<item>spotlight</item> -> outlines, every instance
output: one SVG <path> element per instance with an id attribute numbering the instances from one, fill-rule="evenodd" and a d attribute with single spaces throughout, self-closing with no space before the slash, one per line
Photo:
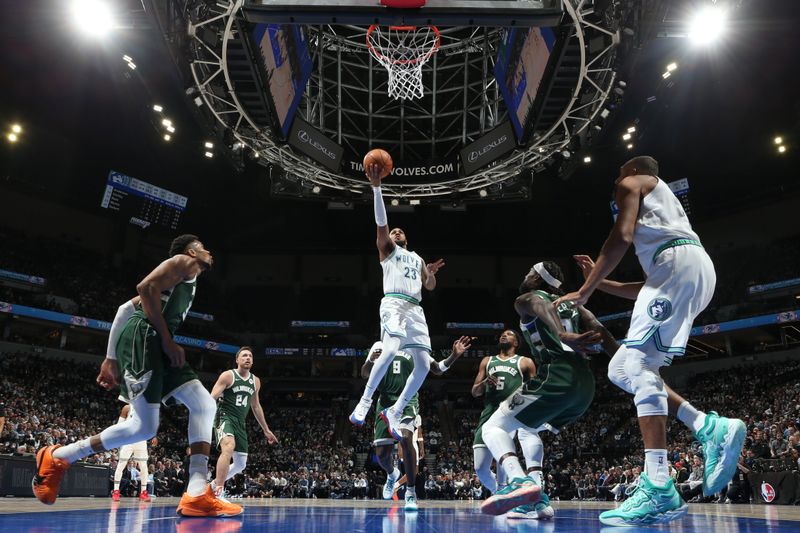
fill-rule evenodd
<path id="1" fill-rule="evenodd" d="M 778 136 L 774 138 L 774 143 L 777 145 L 783 144 L 783 140 L 781 136 Z M 15 132 L 19 133 L 18 131 L 14 130 Z"/>
<path id="2" fill-rule="evenodd" d="M 571 155 L 572 155 L 570 151 L 568 150 L 563 150 L 561 153 L 562 157 L 566 160 L 570 159 Z"/>
<path id="3" fill-rule="evenodd" d="M 201 97 L 200 98 L 199 96 L 194 98 L 194 102 L 197 107 L 201 107 L 203 105 L 203 101 Z"/>
<path id="4" fill-rule="evenodd" d="M 172 126 L 172 122 L 170 119 L 164 118 L 161 122 L 163 126 L 168 127 Z"/>
<path id="5" fill-rule="evenodd" d="M 725 9 L 715 4 L 704 8 L 697 13 L 690 22 L 688 36 L 695 44 L 702 45 L 707 45 L 719 39 L 724 32 L 726 24 L 727 14 Z"/>
<path id="6" fill-rule="evenodd" d="M 137 68 L 135 64 L 133 62 L 129 62 L 128 64 L 127 62 L 128 67 L 132 70 L 135 70 Z"/>
<path id="7" fill-rule="evenodd" d="M 676 62 L 671 62 L 673 63 L 668 64 L 666 68 L 667 73 L 668 72 L 671 72 L 677 69 L 678 65 Z"/>
<path id="8" fill-rule="evenodd" d="M 785 145 L 780 145 L 777 150 L 778 150 L 779 153 L 785 153 L 786 151 L 787 150 Z"/>
<path id="9" fill-rule="evenodd" d="M 601 118 L 605 119 L 606 118 L 609 116 L 610 112 L 607 108 L 605 108 L 601 110 L 600 114 Z"/>
<path id="10" fill-rule="evenodd" d="M 131 56 L 125 55 L 123 55 L 123 60 L 129 63 L 133 61 Z"/>
<path id="11" fill-rule="evenodd" d="M 636 131 L 636 128 L 633 126 L 632 126 L 627 129 L 628 134 L 629 133 L 632 133 Z"/>
<path id="12" fill-rule="evenodd" d="M 312 189 L 312 192 L 315 194 L 319 194 L 319 193 L 321 190 L 320 186 L 316 185 L 314 185 Z"/>
<path id="13" fill-rule="evenodd" d="M 169 141 L 171 140 L 171 136 L 168 132 L 167 134 L 164 134 L 163 139 L 168 142 Z"/>
<path id="14" fill-rule="evenodd" d="M 13 124 L 11 128 L 11 131 L 16 134 L 20 134 L 22 131 L 22 127 L 18 124 Z"/>
<path id="15" fill-rule="evenodd" d="M 631 139 L 631 137 L 632 137 L 630 133 L 625 133 L 624 135 L 623 133 L 622 139 L 626 141 Z"/>
<path id="16" fill-rule="evenodd" d="M 171 125 L 166 128 L 169 133 L 173 133 L 175 132 L 175 128 Z"/>
<path id="17" fill-rule="evenodd" d="M 629 149 L 629 150 L 633 149 L 634 145 L 632 143 L 628 143 L 630 144 L 627 144 L 627 149 Z"/>
<path id="18" fill-rule="evenodd" d="M 418 199 L 413 199 L 409 201 L 409 204 L 412 206 L 420 205 L 420 200 Z"/>
<path id="19" fill-rule="evenodd" d="M 163 107 L 160 105 L 157 104 L 153 105 L 153 110 L 156 112 L 160 113 L 163 111 Z"/>
<path id="20" fill-rule="evenodd" d="M 9 142 L 14 143 L 18 141 L 18 136 L 17 134 L 12 132 L 7 135 L 7 138 Z"/>
<path id="21" fill-rule="evenodd" d="M 254 150 L 253 155 L 254 158 L 257 159 L 261 156 L 260 155 L 259 152 Z"/>
<path id="22" fill-rule="evenodd" d="M 397 198 L 393 198 L 390 203 L 391 203 L 392 206 L 399 206 L 400 203 L 398 199 Z"/>
<path id="23" fill-rule="evenodd" d="M 671 75 L 672 74 L 668 71 L 662 74 L 662 78 L 665 79 L 669 78 Z"/>
<path id="24" fill-rule="evenodd" d="M 208 158 L 213 158 L 213 153 L 209 151 L 206 151 L 204 155 Z"/>
<path id="25" fill-rule="evenodd" d="M 74 0 L 71 5 L 71 9 L 74 22 L 84 33 L 96 37 L 101 37 L 107 34 L 113 28 L 113 18 L 109 7 L 107 3 L 96 0 Z"/>
<path id="26" fill-rule="evenodd" d="M 208 149 L 212 149 L 213 147 L 213 143 L 209 141 L 206 141 L 204 145 L 204 147 Z"/>
<path id="27" fill-rule="evenodd" d="M 592 160 L 590 156 L 586 156 L 583 158 L 583 162 L 587 164 L 590 163 L 591 163 Z"/>
<path id="28" fill-rule="evenodd" d="M 485 190 L 487 189 L 481 189 L 479 192 L 479 196 L 483 198 L 485 198 L 488 194 L 489 193 Z"/>

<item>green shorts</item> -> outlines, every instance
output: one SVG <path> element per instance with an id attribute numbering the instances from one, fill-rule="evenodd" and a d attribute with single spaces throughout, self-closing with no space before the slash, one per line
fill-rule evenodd
<path id="1" fill-rule="evenodd" d="M 374 435 L 373 446 L 380 446 L 393 445 L 397 442 L 391 435 L 386 424 L 380 416 L 381 411 L 385 408 L 382 404 L 383 398 L 379 397 L 376 409 L 376 415 L 374 427 Z M 413 433 L 420 424 L 418 404 L 409 402 L 405 408 L 402 415 L 400 429 L 407 429 Z M 389 399 L 393 404 L 396 399 Z"/>
<path id="2" fill-rule="evenodd" d="M 248 453 L 248 439 L 245 424 L 236 418 L 227 416 L 223 413 L 219 413 L 214 425 L 218 449 L 224 436 L 233 436 L 235 443 L 234 452 Z"/>
<path id="3" fill-rule="evenodd" d="M 188 382 L 198 379 L 197 375 L 187 362 L 180 368 L 173 368 L 169 359 L 163 351 L 160 340 L 155 331 L 145 319 L 133 318 L 126 323 L 117 343 L 117 358 L 120 374 L 120 398 L 127 402 L 143 395 L 148 403 L 155 404 L 162 402 L 167 405 L 176 391 Z"/>
<path id="4" fill-rule="evenodd" d="M 548 429 L 557 431 L 579 418 L 587 410 L 594 398 L 595 384 L 594 377 L 587 361 L 581 355 L 567 352 L 554 357 L 552 362 L 544 364 L 537 370 L 537 376 L 529 383 L 527 388 L 506 400 L 501 407 L 503 411 L 511 414 L 525 426 L 534 430 Z"/>

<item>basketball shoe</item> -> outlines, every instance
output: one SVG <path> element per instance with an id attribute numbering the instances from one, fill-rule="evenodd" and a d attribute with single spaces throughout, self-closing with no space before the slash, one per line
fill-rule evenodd
<path id="1" fill-rule="evenodd" d="M 43 503 L 50 505 L 54 503 L 57 499 L 60 485 L 65 473 L 70 468 L 70 463 L 62 459 L 54 458 L 52 454 L 61 445 L 52 445 L 41 448 L 37 453 L 36 460 L 37 472 L 32 481 L 32 488 L 35 496 Z"/>
<path id="2" fill-rule="evenodd" d="M 742 420 L 719 417 L 716 412 L 710 411 L 705 415 L 704 426 L 695 434 L 703 447 L 704 462 L 703 495 L 711 496 L 721 491 L 734 476 L 747 431 L 746 426 Z"/>
<path id="3" fill-rule="evenodd" d="M 517 507 L 508 512 L 507 518 L 512 519 L 535 519 L 546 520 L 554 517 L 554 510 L 550 503 L 549 496 L 542 490 L 540 493 L 540 500 L 536 503 Z"/>
<path id="4" fill-rule="evenodd" d="M 113 501 L 118 502 L 120 501 L 121 497 L 121 495 L 120 490 L 113 490 L 111 496 Z"/>
<path id="5" fill-rule="evenodd" d="M 399 427 L 401 422 L 400 414 L 397 413 L 390 407 L 381 410 L 380 417 L 385 423 L 389 432 L 395 440 L 400 441 L 402 437 L 399 431 Z"/>
<path id="6" fill-rule="evenodd" d="M 506 486 L 499 490 L 492 496 L 483 502 L 481 506 L 481 510 L 484 514 L 497 515 L 503 514 L 514 508 L 531 504 L 538 502 L 542 493 L 541 489 L 531 477 L 513 478 Z"/>
<path id="7" fill-rule="evenodd" d="M 415 512 L 418 510 L 417 499 L 416 495 L 412 493 L 412 491 L 407 490 L 405 497 L 405 503 L 404 510 L 407 512 Z"/>
<path id="8" fill-rule="evenodd" d="M 617 508 L 601 513 L 598 517 L 603 524 L 611 526 L 637 526 L 657 524 L 669 522 L 684 516 L 688 511 L 688 506 L 679 495 L 671 478 L 661 487 L 655 486 L 643 472 L 640 476 L 638 486 L 632 495 Z"/>
<path id="9" fill-rule="evenodd" d="M 394 489 L 397 479 L 392 476 L 392 474 L 388 474 L 386 482 L 383 486 L 382 492 L 382 496 L 384 500 L 396 499 L 396 493 Z"/>
<path id="10" fill-rule="evenodd" d="M 209 485 L 204 493 L 199 496 L 194 497 L 185 492 L 180 501 L 177 509 L 177 513 L 184 516 L 203 517 L 226 517 L 235 516 L 240 514 L 244 511 L 241 506 L 227 502 L 219 498 L 217 498 Z"/>
<path id="11" fill-rule="evenodd" d="M 371 407 L 372 403 L 372 399 L 366 399 L 362 397 L 357 405 L 354 410 L 349 417 L 350 422 L 354 425 L 359 426 L 363 425 L 365 421 L 367 415 Z"/>
<path id="12" fill-rule="evenodd" d="M 151 498 L 147 490 L 145 490 L 140 493 L 139 500 L 142 502 L 151 502 Z"/>

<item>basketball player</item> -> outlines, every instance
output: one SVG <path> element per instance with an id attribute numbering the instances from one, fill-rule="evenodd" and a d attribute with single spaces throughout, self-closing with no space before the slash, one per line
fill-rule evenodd
<path id="1" fill-rule="evenodd" d="M 415 486 L 422 439 L 418 429 L 420 425 L 418 394 L 414 395 L 405 407 L 398 428 L 401 437 L 399 441 L 404 463 L 406 480 L 405 511 L 417 511 L 417 500 Z M 382 495 L 384 499 L 392 499 L 395 484 L 400 476 L 399 470 L 392 463 L 392 453 L 396 440 L 389 432 L 388 426 L 380 415 L 381 410 L 377 408 L 374 432 L 374 444 L 379 464 L 387 472 L 387 480 L 383 487 Z M 380 383 L 378 388 L 379 394 L 378 406 L 395 402 L 398 395 L 402 392 L 408 378 L 413 372 L 415 363 L 412 357 L 403 351 L 395 353 L 390 369 Z M 440 369 L 440 364 L 430 357 L 425 363 L 435 375 L 440 375 L 454 363 L 470 346 L 471 338 L 462 336 L 453 343 L 452 354 L 441 363 L 445 370 Z M 362 377 L 368 378 L 374 369 L 375 361 L 381 357 L 383 350 L 383 343 L 379 341 L 372 346 L 361 370 Z"/>
<path id="2" fill-rule="evenodd" d="M 535 433 L 547 429 L 555 433 L 581 416 L 592 402 L 595 387 L 594 378 L 588 363 L 582 352 L 601 339 L 601 333 L 592 330 L 573 304 L 565 304 L 556 309 L 551 305 L 562 292 L 563 274 L 557 264 L 549 261 L 535 264 L 523 280 L 515 306 L 523 330 L 533 353 L 537 353 L 530 334 L 535 331 L 544 347 L 536 354 L 537 362 L 536 377 L 524 388 L 519 388 L 504 400 L 483 426 L 483 439 L 495 459 L 511 480 L 509 484 L 483 503 L 482 512 L 489 514 L 502 514 L 511 509 L 516 517 L 533 518 L 548 518 L 554 516 L 547 497 L 541 489 L 541 470 L 533 471 L 530 477 L 522 470 L 512 438 L 513 433 L 522 428 Z M 540 448 L 533 460 L 541 466 L 543 452 Z"/>
<path id="3" fill-rule="evenodd" d="M 218 446 L 221 452 L 217 462 L 215 479 L 210 486 L 217 496 L 223 495 L 225 482 L 244 470 L 247 464 L 248 442 L 246 427 L 246 419 L 249 409 L 252 411 L 269 444 L 278 443 L 277 439 L 268 427 L 259 398 L 261 380 L 250 372 L 253 365 L 253 352 L 249 346 L 242 346 L 235 355 L 236 368 L 221 373 L 210 394 L 214 400 L 223 399 L 217 411 L 217 420 L 215 424 Z"/>
<path id="4" fill-rule="evenodd" d="M 169 252 L 170 258 L 164 261 L 137 285 L 138 296 L 121 306 L 112 326 L 112 334 L 120 333 L 113 354 L 109 353 L 101 366 L 96 382 L 108 389 L 119 383 L 122 395 L 134 408 L 136 416 L 106 429 L 99 434 L 63 447 L 58 445 L 44 447 L 37 452 L 37 473 L 32 482 L 34 493 L 45 504 L 54 504 L 63 477 L 70 464 L 86 456 L 151 438 L 155 435 L 159 424 L 160 403 L 174 400 L 184 404 L 189 410 L 188 435 L 191 451 L 186 492 L 181 499 L 177 511 L 185 516 L 230 516 L 242 513 L 241 507 L 217 499 L 206 480 L 213 422 L 216 409 L 215 402 L 186 361 L 184 350 L 172 338 L 186 316 L 194 298 L 198 276 L 213 265 L 213 256 L 194 235 L 181 235 L 172 241 Z M 121 329 L 117 321 L 125 324 Z"/>
<path id="5" fill-rule="evenodd" d="M 516 351 L 519 345 L 519 340 L 515 331 L 508 329 L 499 336 L 499 355 L 483 357 L 471 391 L 473 397 L 484 396 L 484 407 L 475 431 L 473 444 L 474 468 L 482 484 L 493 494 L 505 484 L 506 475 L 502 468 L 496 468 L 496 478 L 491 470 L 492 456 L 483 440 L 481 428 L 503 401 L 535 376 L 536 368 L 532 359 L 518 355 Z M 541 477 L 541 458 L 537 460 L 538 450 L 542 450 L 542 443 L 537 433 L 522 428 L 517 433 L 525 458 L 529 474 L 537 470 Z"/>
<path id="6" fill-rule="evenodd" d="M 130 460 L 136 462 L 143 481 L 140 484 L 140 494 L 139 499 L 144 502 L 150 502 L 151 500 L 147 490 L 148 469 L 147 464 L 148 459 L 147 442 L 144 440 L 139 442 L 122 446 L 119 451 L 118 462 L 114 477 L 114 489 L 112 493 L 112 501 L 120 501 L 120 486 L 124 471 Z M 130 405 L 126 404 L 121 411 L 118 423 L 123 423 L 126 419 L 136 416 Z M 157 441 L 154 437 L 153 441 Z"/>
<path id="7" fill-rule="evenodd" d="M 407 250 L 408 243 L 404 231 L 398 227 L 389 231 L 387 217 L 381 191 L 380 165 L 370 164 L 365 170 L 373 189 L 378 252 L 383 272 L 384 297 L 381 302 L 380 309 L 383 349 L 381 355 L 375 360 L 361 399 L 350 416 L 351 424 L 362 425 L 370 409 L 374 392 L 386 373 L 396 353 L 401 349 L 413 358 L 415 368 L 392 406 L 387 406 L 381 413 L 393 438 L 400 441 L 399 424 L 405 407 L 421 386 L 428 372 L 431 348 L 428 330 L 423 310 L 420 305 L 422 286 L 431 292 L 436 286 L 436 272 L 445 265 L 442 259 L 426 265 L 420 256 Z"/>
<path id="8" fill-rule="evenodd" d="M 668 388 L 660 377 L 659 368 L 671 364 L 674 356 L 683 355 L 694 319 L 708 304 L 713 295 L 716 277 L 712 262 L 692 228 L 680 203 L 665 183 L 658 178 L 658 164 L 652 157 L 639 156 L 623 164 L 616 182 L 615 198 L 618 213 L 614 226 L 584 284 L 579 290 L 561 297 L 556 303 L 571 302 L 581 306 L 598 289 L 635 300 L 630 327 L 624 343 L 609 363 L 608 378 L 622 389 L 633 395 L 645 448 L 645 467 L 636 492 L 617 509 L 600 514 L 601 522 L 608 525 L 636 525 L 668 522 L 684 515 L 688 510 L 669 477 L 666 446 L 666 415 L 671 412 L 692 429 L 703 446 L 705 461 L 703 492 L 708 496 L 720 491 L 733 476 L 746 434 L 746 428 L 742 420 L 719 417 L 715 412 L 703 413 Z M 617 283 L 605 279 L 620 261 L 632 243 L 647 279 L 640 283 Z M 590 270 L 586 259 L 578 258 L 579 264 Z"/>

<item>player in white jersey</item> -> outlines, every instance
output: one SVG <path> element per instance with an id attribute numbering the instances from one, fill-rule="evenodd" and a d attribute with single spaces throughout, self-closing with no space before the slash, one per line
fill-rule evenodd
<path id="1" fill-rule="evenodd" d="M 387 218 L 380 185 L 380 166 L 371 165 L 365 169 L 373 189 L 378 253 L 383 272 L 384 297 L 380 305 L 380 318 L 382 333 L 383 351 L 374 364 L 361 399 L 349 418 L 353 424 L 362 426 L 372 404 L 372 397 L 399 349 L 413 356 L 414 369 L 396 403 L 386 408 L 381 414 L 395 440 L 400 440 L 399 424 L 401 415 L 406 405 L 422 385 L 429 370 L 431 345 L 424 313 L 420 303 L 422 286 L 431 292 L 436 286 L 436 272 L 445 265 L 442 259 L 427 265 L 418 254 L 407 250 L 408 245 L 405 233 L 400 227 L 389 231 Z"/>
<path id="2" fill-rule="evenodd" d="M 139 500 L 146 502 L 151 501 L 147 488 L 148 469 L 147 464 L 148 458 L 147 441 L 141 441 L 136 443 L 124 445 L 119 450 L 118 462 L 114 477 L 114 487 L 111 498 L 115 501 L 119 501 L 121 496 L 120 487 L 124 471 L 130 461 L 136 461 L 140 474 L 140 493 Z M 131 405 L 127 404 L 122 409 L 118 422 L 121 423 L 128 419 L 135 417 L 136 415 Z"/>
<path id="3" fill-rule="evenodd" d="M 713 295 L 716 277 L 712 262 L 692 228 L 680 203 L 668 187 L 658 176 L 658 164 L 652 157 L 640 156 L 625 163 L 616 182 L 615 199 L 619 214 L 595 264 L 587 256 L 575 256 L 587 279 L 581 288 L 558 299 L 555 305 L 567 300 L 582 306 L 596 289 L 636 301 L 628 334 L 609 364 L 608 376 L 613 383 L 633 395 L 645 448 L 645 466 L 636 492 L 617 509 L 602 513 L 599 520 L 607 525 L 640 525 L 667 522 L 683 516 L 688 508 L 676 491 L 668 471 L 666 444 L 666 417 L 669 412 L 693 430 L 703 446 L 705 461 L 703 492 L 708 496 L 720 491 L 733 476 L 746 434 L 746 428 L 742 420 L 719 417 L 715 412 L 703 413 L 666 386 L 660 376 L 659 367 L 670 365 L 674 356 L 683 355 L 694 319 L 708 304 Z M 605 279 L 618 264 L 632 243 L 646 277 L 646 282 L 620 283 Z"/>

